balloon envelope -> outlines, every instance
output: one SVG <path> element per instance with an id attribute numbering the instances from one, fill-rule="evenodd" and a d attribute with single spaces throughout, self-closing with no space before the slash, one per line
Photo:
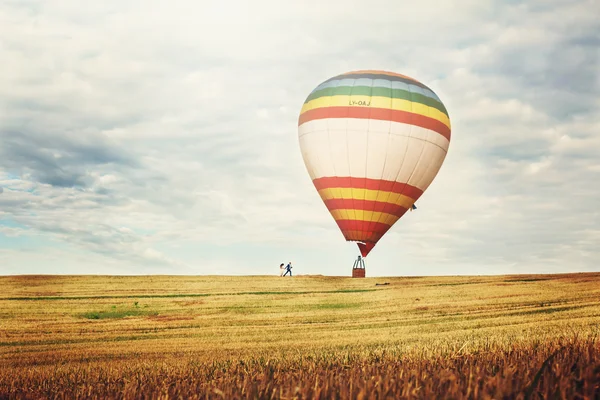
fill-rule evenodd
<path id="1" fill-rule="evenodd" d="M 384 235 L 394 225 L 425 191 L 436 176 L 446 156 L 450 141 L 451 129 L 448 113 L 438 96 L 429 88 L 415 79 L 392 72 L 367 70 L 349 72 L 331 78 L 317 86 L 306 99 L 301 110 L 298 123 L 299 144 L 307 170 L 316 189 L 347 241 L 356 241 L 364 258 Z"/>

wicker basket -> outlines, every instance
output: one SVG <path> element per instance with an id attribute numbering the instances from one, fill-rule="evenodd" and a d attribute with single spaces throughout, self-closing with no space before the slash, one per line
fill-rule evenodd
<path id="1" fill-rule="evenodd" d="M 352 277 L 355 278 L 364 278 L 365 276 L 365 268 L 353 268 L 352 273 Z"/>

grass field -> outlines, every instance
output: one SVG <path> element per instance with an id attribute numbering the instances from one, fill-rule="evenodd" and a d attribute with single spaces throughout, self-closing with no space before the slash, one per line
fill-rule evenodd
<path id="1" fill-rule="evenodd" d="M 585 274 L 454 277 L 376 278 L 357 279 L 319 276 L 269 277 L 192 277 L 22 276 L 0 277 L 0 398 L 86 398 L 429 398 L 600 398 L 600 273 Z"/>

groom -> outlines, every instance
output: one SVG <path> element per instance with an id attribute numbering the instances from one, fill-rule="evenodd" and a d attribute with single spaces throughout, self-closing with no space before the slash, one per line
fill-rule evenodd
<path id="1" fill-rule="evenodd" d="M 291 272 L 292 267 L 291 262 L 289 262 L 286 267 L 286 271 L 283 276 L 286 276 L 288 273 L 288 271 L 291 277 L 292 275 L 292 270 Z"/>

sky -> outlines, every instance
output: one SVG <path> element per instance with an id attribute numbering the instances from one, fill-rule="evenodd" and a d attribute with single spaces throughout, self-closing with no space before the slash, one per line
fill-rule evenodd
<path id="1" fill-rule="evenodd" d="M 343 72 L 364 69 L 388 70 L 414 77 L 432 89 L 446 105 L 452 125 L 452 138 L 447 156 L 438 175 L 417 204 L 418 210 L 406 214 L 389 230 L 366 259 L 367 276 L 520 274 L 600 271 L 600 22 L 600 4 L 597 0 L 466 1 L 264 1 L 152 1 L 112 0 L 82 3 L 77 1 L 0 0 L 0 274 L 204 274 L 250 275 L 279 274 L 279 263 L 292 261 L 294 274 L 349 275 L 358 251 L 355 243 L 346 242 L 313 186 L 304 165 L 298 143 L 297 120 L 303 101 L 319 83 Z"/>

